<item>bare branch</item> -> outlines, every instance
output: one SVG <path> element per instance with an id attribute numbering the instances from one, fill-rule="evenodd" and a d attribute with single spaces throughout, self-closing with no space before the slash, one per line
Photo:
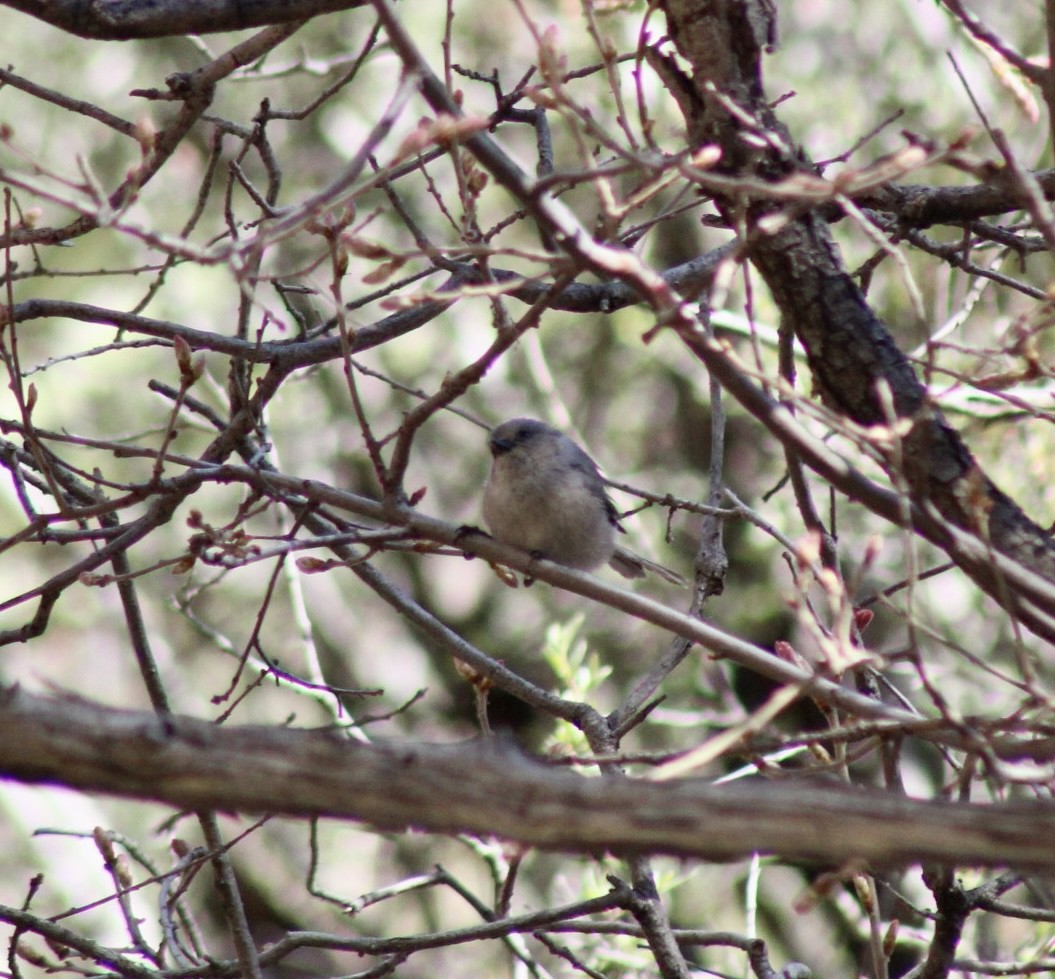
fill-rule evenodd
<path id="1" fill-rule="evenodd" d="M 0 706 L 0 771 L 7 777 L 159 801 L 182 807 L 351 818 L 393 831 L 416 827 L 435 832 L 475 831 L 550 849 L 691 854 L 716 859 L 740 858 L 756 851 L 834 864 L 861 858 L 880 868 L 921 860 L 1054 870 L 1055 858 L 1047 841 L 1055 830 L 1055 814 L 1046 807 L 1017 804 L 971 805 L 911 800 L 882 793 L 782 783 L 712 786 L 696 781 L 667 783 L 616 779 L 589 779 L 541 766 L 510 750 L 489 748 L 486 744 L 441 746 L 364 744 L 347 740 L 335 732 L 224 727 L 180 717 L 167 724 L 149 713 L 111 710 L 70 698 L 55 700 L 8 688 Z"/>
<path id="2" fill-rule="evenodd" d="M 135 0 L 104 0 L 87 5 L 75 0 L 5 0 L 3 5 L 21 11 L 77 36 L 97 40 L 122 40 L 238 30 L 299 21 L 323 14 L 362 6 L 365 0 L 255 0 L 233 4 L 224 0 L 206 0 L 190 5 L 174 0 L 144 4 Z"/>

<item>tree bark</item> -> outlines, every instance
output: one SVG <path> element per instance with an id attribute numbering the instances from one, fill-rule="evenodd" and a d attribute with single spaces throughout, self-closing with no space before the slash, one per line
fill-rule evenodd
<path id="1" fill-rule="evenodd" d="M 180 0 L 64 0 L 4 0 L 3 5 L 23 12 L 70 33 L 87 39 L 104 40 L 122 40 L 239 30 L 308 19 L 317 15 L 362 6 L 367 0 L 233 0 L 196 0 L 192 3 Z"/>
<path id="2" fill-rule="evenodd" d="M 758 852 L 831 865 L 862 858 L 876 868 L 929 860 L 950 864 L 1009 865 L 1055 873 L 1055 810 L 1039 804 L 973 805 L 925 801 L 828 784 L 754 781 L 714 786 L 703 780 L 592 779 L 534 762 L 511 748 L 476 742 L 439 746 L 355 742 L 333 729 L 313 731 L 255 727 L 224 727 L 181 716 L 167 722 L 150 712 L 119 711 L 72 698 L 45 698 L 14 688 L 0 691 L 0 777 L 162 802 L 187 810 L 209 809 L 354 819 L 384 829 L 493 835 L 531 846 L 577 852 L 662 853 L 728 860 Z"/>
<path id="3" fill-rule="evenodd" d="M 774 233 L 759 225 L 762 218 L 774 216 L 773 202 L 718 197 L 715 202 L 731 226 L 742 226 L 750 260 L 758 268 L 780 310 L 784 326 L 795 334 L 806 351 L 815 389 L 827 405 L 859 426 L 883 426 L 897 420 L 909 423 L 888 453 L 887 464 L 905 478 L 913 502 L 932 506 L 940 516 L 1048 580 L 1055 581 L 1055 542 L 985 475 L 960 437 L 928 400 L 924 387 L 885 324 L 873 312 L 860 288 L 846 269 L 821 212 L 794 205 L 783 213 L 786 223 Z M 683 108 L 693 148 L 714 143 L 722 149 L 721 173 L 774 181 L 799 173 L 817 173 L 770 108 L 761 81 L 761 55 L 772 33 L 763 0 L 664 0 L 670 37 L 692 71 L 686 76 L 672 58 L 653 53 L 651 60 Z"/>

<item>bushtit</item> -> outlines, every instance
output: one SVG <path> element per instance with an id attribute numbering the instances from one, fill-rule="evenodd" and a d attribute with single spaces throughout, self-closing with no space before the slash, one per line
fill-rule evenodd
<path id="1" fill-rule="evenodd" d="M 555 429 L 535 419 L 515 418 L 494 427 L 489 440 L 493 463 L 483 496 L 483 516 L 492 534 L 498 540 L 572 568 L 591 570 L 606 562 L 626 578 L 644 577 L 646 567 L 674 580 L 680 577 L 616 545 L 616 532 L 624 532 L 597 465 L 579 445 Z"/>

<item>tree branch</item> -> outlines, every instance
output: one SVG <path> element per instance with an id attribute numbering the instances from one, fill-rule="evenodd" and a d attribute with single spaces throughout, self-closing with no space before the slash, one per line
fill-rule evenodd
<path id="1" fill-rule="evenodd" d="M 591 779 L 543 766 L 510 750 L 477 743 L 436 746 L 416 744 L 365 744 L 346 739 L 336 730 L 313 731 L 257 727 L 223 727 L 182 716 L 165 722 L 149 712 L 120 711 L 73 698 L 45 698 L 12 687 L 0 693 L 0 775 L 28 783 L 49 783 L 193 809 L 205 808 L 352 819 L 390 830 L 417 828 L 439 833 L 468 832 L 498 836 L 532 846 L 580 852 L 667 853 L 726 860 L 763 852 L 791 859 L 841 863 L 855 858 L 886 866 L 926 860 L 1054 870 L 1055 807 L 1042 804 L 974 805 L 913 800 L 881 792 L 851 791 L 829 785 L 758 782 L 713 786 L 701 780 L 662 782 L 631 779 Z"/>
<path id="2" fill-rule="evenodd" d="M 190 5 L 182 0 L 97 0 L 88 4 L 81 0 L 3 0 L 2 5 L 21 11 L 65 31 L 87 39 L 118 40 L 230 31 L 303 20 L 322 14 L 360 7 L 366 0 L 199 0 Z"/>
<path id="3" fill-rule="evenodd" d="M 1055 582 L 1055 541 L 986 476 L 959 435 L 929 402 L 926 391 L 886 325 L 878 317 L 845 267 L 822 214 L 797 207 L 778 213 L 770 200 L 714 197 L 716 203 L 731 225 L 742 215 L 749 258 L 760 271 L 786 324 L 804 346 L 818 393 L 827 405 L 859 426 L 882 427 L 904 420 L 906 428 L 886 452 L 885 465 L 902 476 L 914 503 L 929 506 L 953 526 L 976 536 L 996 553 L 1007 555 L 1047 580 Z M 751 9 L 764 7 L 760 0 L 666 0 L 661 5 L 667 16 L 671 39 L 693 72 L 689 79 L 669 57 L 653 52 L 652 63 L 674 89 L 688 125 L 691 146 L 717 144 L 722 148 L 721 172 L 773 182 L 814 171 L 768 104 L 761 83 L 761 55 L 765 41 L 751 21 Z M 1002 602 L 1002 588 L 984 584 L 972 570 L 979 583 Z"/>
<path id="4" fill-rule="evenodd" d="M 738 859 L 758 850 L 791 859 L 838 863 L 859 858 L 880 866 L 929 860 L 1055 870 L 1055 853 L 1049 843 L 1055 828 L 1055 807 L 1038 804 L 971 805 L 911 800 L 882 792 L 854 791 L 826 785 L 761 782 L 715 786 L 696 780 L 666 783 L 637 780 L 592 779 L 542 766 L 512 751 L 483 744 L 442 745 L 370 744 L 348 741 L 336 730 L 313 731 L 255 727 L 222 727 L 182 716 L 163 721 L 151 712 L 107 709 L 73 697 L 43 697 L 14 688 L 0 692 L 0 775 L 25 783 L 51 783 L 193 809 L 206 808 L 334 817 L 362 821 L 381 828 L 490 834 L 532 846 L 573 851 L 659 852 L 721 860 Z"/>

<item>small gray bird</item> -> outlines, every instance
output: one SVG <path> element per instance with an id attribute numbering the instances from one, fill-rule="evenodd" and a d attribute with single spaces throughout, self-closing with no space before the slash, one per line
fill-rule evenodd
<path id="1" fill-rule="evenodd" d="M 572 568 L 590 570 L 606 562 L 627 578 L 643 577 L 650 563 L 616 546 L 616 532 L 624 532 L 597 466 L 585 451 L 567 436 L 538 420 L 517 417 L 494 428 L 489 439 L 493 462 L 483 497 L 483 516 L 492 534 L 498 540 Z"/>

